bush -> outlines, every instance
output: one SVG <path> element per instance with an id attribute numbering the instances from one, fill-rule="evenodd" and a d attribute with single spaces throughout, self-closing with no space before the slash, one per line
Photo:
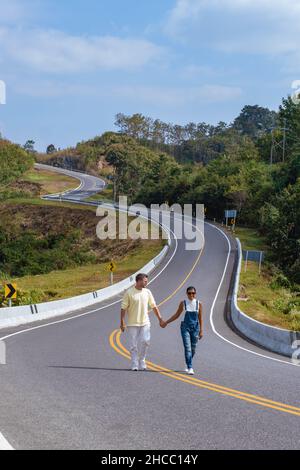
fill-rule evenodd
<path id="1" fill-rule="evenodd" d="M 0 270 L 5 271 L 9 277 L 20 277 L 30 275 L 46 274 L 54 270 L 61 270 L 85 264 L 92 263 L 97 261 L 96 255 L 92 254 L 88 245 L 80 244 L 81 230 L 72 230 L 66 233 L 58 234 L 49 234 L 43 238 L 38 238 L 34 232 L 9 233 L 1 229 L 0 238 Z"/>
<path id="2" fill-rule="evenodd" d="M 274 277 L 270 283 L 270 287 L 275 290 L 276 289 L 282 288 L 291 289 L 291 283 L 287 277 L 284 274 L 280 273 Z"/>
<path id="3" fill-rule="evenodd" d="M 23 150 L 19 145 L 13 144 L 8 141 L 0 139 L 0 166 L 1 170 L 0 175 L 0 185 L 5 185 L 15 180 L 19 177 L 26 171 L 32 167 L 34 163 L 33 157 Z"/>
<path id="4" fill-rule="evenodd" d="M 284 298 L 284 297 L 281 298 L 277 300 L 273 303 L 274 308 L 280 313 L 282 313 L 286 315 L 292 315 L 295 319 L 295 315 L 299 315 L 300 309 L 300 297 L 296 295 L 297 296 L 292 296 Z"/>
<path id="5" fill-rule="evenodd" d="M 12 306 L 28 305 L 42 302 L 46 300 L 46 296 L 44 292 L 43 291 L 39 289 L 33 290 L 28 290 L 18 289 L 17 293 L 17 297 L 16 299 L 12 301 Z M 5 287 L 1 286 L 0 291 L 0 307 L 4 308 L 9 306 L 9 300 L 4 298 L 4 288 Z"/>

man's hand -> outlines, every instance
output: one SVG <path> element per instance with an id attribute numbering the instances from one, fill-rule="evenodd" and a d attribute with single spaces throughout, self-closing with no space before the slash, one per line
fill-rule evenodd
<path id="1" fill-rule="evenodd" d="M 202 339 L 203 335 L 203 333 L 201 330 L 199 333 L 199 340 Z"/>
<path id="2" fill-rule="evenodd" d="M 165 328 L 167 325 L 166 321 L 165 321 L 161 318 L 159 321 L 160 326 L 163 328 Z"/>
<path id="3" fill-rule="evenodd" d="M 126 325 L 125 324 L 121 324 L 120 327 L 121 331 L 124 332 L 126 328 Z"/>

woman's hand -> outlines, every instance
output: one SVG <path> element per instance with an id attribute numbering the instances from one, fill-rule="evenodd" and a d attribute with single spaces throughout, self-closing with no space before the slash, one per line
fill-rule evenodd
<path id="1" fill-rule="evenodd" d="M 199 340 L 202 339 L 203 335 L 203 333 L 201 330 L 199 333 Z"/>

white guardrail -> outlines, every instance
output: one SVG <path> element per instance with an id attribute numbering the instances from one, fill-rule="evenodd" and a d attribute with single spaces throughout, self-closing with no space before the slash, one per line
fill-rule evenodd
<path id="1" fill-rule="evenodd" d="M 300 332 L 297 332 L 270 326 L 253 319 L 241 311 L 238 306 L 237 302 L 241 269 L 242 261 L 242 252 L 240 240 L 236 238 L 238 246 L 238 265 L 235 279 L 234 288 L 231 304 L 231 318 L 234 325 L 242 334 L 259 345 L 269 350 L 292 358 L 293 356 L 300 345 Z"/>
<path id="2" fill-rule="evenodd" d="M 120 294 L 135 283 L 135 275 L 138 273 L 134 273 L 133 275 L 115 284 L 97 291 L 70 298 L 54 301 L 25 306 L 0 308 L 0 329 L 5 328 L 19 326 L 24 324 L 47 319 L 66 314 L 92 305 L 106 300 Z M 171 239 L 168 237 L 168 243 L 159 254 L 142 268 L 137 272 L 142 272 L 149 275 L 162 260 L 165 256 L 171 243 Z"/>
<path id="3" fill-rule="evenodd" d="M 0 308 L 0 329 L 14 327 L 59 316 L 102 302 L 122 293 L 127 289 L 134 285 L 137 272 L 129 277 L 115 284 L 99 290 L 89 293 L 65 299 L 42 303 L 13 307 Z M 171 244 L 171 239 L 170 232 L 165 226 L 161 226 L 167 236 L 167 243 L 158 255 L 138 271 L 146 274 L 150 274 L 166 255 Z M 72 202 L 88 205 L 93 205 L 96 203 L 75 200 Z M 110 208 L 115 207 L 110 204 L 101 204 Z M 136 215 L 136 212 L 128 211 L 128 214 Z M 118 210 L 125 212 L 125 208 L 119 207 Z M 147 220 L 148 216 L 144 217 L 141 213 L 141 217 Z M 152 222 L 161 225 L 153 219 Z"/>

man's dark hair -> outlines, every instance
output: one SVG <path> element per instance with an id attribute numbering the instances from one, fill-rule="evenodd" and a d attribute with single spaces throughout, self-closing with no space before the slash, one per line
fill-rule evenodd
<path id="1" fill-rule="evenodd" d="M 137 274 L 135 279 L 136 281 L 137 282 L 145 278 L 148 278 L 148 275 L 143 273 L 138 273 L 140 274 Z"/>

